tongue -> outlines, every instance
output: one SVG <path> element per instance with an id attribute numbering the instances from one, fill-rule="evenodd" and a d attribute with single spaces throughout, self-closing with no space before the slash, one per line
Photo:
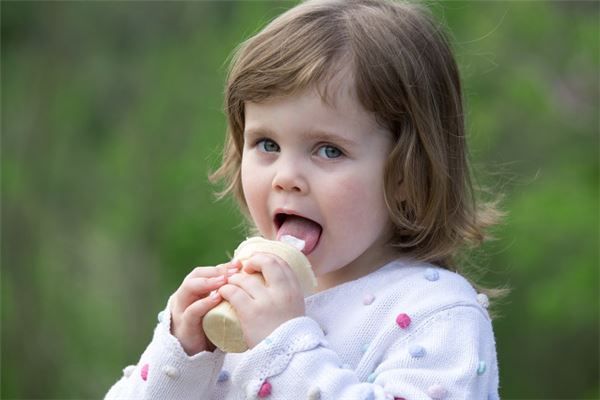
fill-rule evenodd
<path id="1" fill-rule="evenodd" d="M 280 240 L 285 235 L 289 235 L 305 241 L 304 249 L 301 251 L 307 255 L 314 249 L 319 239 L 322 229 L 320 225 L 312 221 L 302 217 L 290 215 L 285 220 L 279 229 L 277 235 L 277 239 Z"/>

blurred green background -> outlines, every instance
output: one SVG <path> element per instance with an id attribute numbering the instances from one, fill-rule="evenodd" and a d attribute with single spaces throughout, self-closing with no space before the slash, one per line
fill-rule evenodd
<path id="1" fill-rule="evenodd" d="M 293 2 L 236 1 L 138 2 L 72 1 L 40 2 L 1 1 L 2 120 L 2 242 L 2 313 L 1 398 L 100 399 L 126 366 L 136 362 L 150 340 L 158 312 L 192 266 L 222 263 L 245 233 L 233 201 L 216 202 L 206 175 L 218 165 L 225 124 L 221 108 L 226 62 L 234 47 Z M 478 181 L 505 195 L 506 223 L 494 231 L 498 239 L 476 255 L 475 261 L 485 270 L 479 281 L 490 286 L 509 286 L 513 293 L 498 305 L 499 318 L 495 322 L 503 399 L 590 399 L 599 397 L 599 275 L 599 141 L 599 3 L 567 1 L 429 2 L 452 32 L 464 82 L 471 149 Z"/>

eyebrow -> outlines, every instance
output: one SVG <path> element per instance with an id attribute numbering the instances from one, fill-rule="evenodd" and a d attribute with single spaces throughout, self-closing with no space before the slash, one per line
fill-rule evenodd
<path id="1" fill-rule="evenodd" d="M 302 139 L 306 140 L 330 142 L 344 146 L 352 147 L 358 144 L 355 140 L 349 139 L 337 133 L 323 130 L 310 130 L 308 131 L 303 131 L 301 134 Z M 275 137 L 278 135 L 273 131 L 266 127 L 257 127 L 244 130 L 244 138 L 253 138 L 263 136 Z"/>

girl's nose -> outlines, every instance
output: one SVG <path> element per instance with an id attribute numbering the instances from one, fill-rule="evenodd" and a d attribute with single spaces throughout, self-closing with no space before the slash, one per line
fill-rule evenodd
<path id="1" fill-rule="evenodd" d="M 300 194 L 308 194 L 308 183 L 304 177 L 301 166 L 291 160 L 288 162 L 279 164 L 272 182 L 272 187 L 277 191 L 290 192 Z"/>

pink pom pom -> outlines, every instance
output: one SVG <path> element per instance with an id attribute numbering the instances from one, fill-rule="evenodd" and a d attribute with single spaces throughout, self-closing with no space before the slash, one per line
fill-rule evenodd
<path id="1" fill-rule="evenodd" d="M 398 315 L 396 319 L 396 322 L 401 329 L 406 329 L 410 325 L 411 321 L 410 317 L 406 314 L 404 313 L 402 313 Z"/>
<path id="2" fill-rule="evenodd" d="M 436 400 L 440 400 L 444 399 L 447 395 L 448 393 L 446 389 L 439 384 L 434 384 L 428 388 L 428 394 L 432 399 Z"/>
<path id="3" fill-rule="evenodd" d="M 271 384 L 267 381 L 265 381 L 262 385 L 258 393 L 258 397 L 260 398 L 264 398 L 269 396 L 271 393 L 272 388 Z"/>
<path id="4" fill-rule="evenodd" d="M 149 364 L 144 364 L 141 370 L 141 378 L 145 381 L 147 380 L 149 368 Z"/>

